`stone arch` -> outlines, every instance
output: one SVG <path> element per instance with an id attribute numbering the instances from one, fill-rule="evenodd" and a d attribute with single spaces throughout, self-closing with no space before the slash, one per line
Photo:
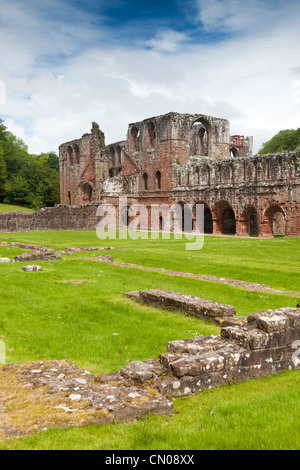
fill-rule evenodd
<path id="1" fill-rule="evenodd" d="M 244 209 L 241 215 L 239 223 L 239 235 L 241 235 L 258 236 L 260 232 L 260 228 L 258 212 L 256 208 L 252 205 L 247 205 Z"/>
<path id="2" fill-rule="evenodd" d="M 216 230 L 213 231 L 221 234 L 234 235 L 236 232 L 236 220 L 234 211 L 231 205 L 228 201 L 219 201 L 216 205 L 214 211 L 214 217 L 216 225 Z"/>
<path id="3" fill-rule="evenodd" d="M 87 204 L 91 202 L 92 200 L 93 188 L 91 184 L 90 183 L 86 183 L 82 186 L 83 198 L 83 204 Z"/>
<path id="4" fill-rule="evenodd" d="M 230 156 L 233 159 L 238 157 L 239 156 L 239 152 L 237 148 L 235 146 L 231 146 L 229 150 Z"/>
<path id="5" fill-rule="evenodd" d="M 155 188 L 156 190 L 160 190 L 162 187 L 162 180 L 161 173 L 158 169 L 155 174 Z"/>
<path id="6" fill-rule="evenodd" d="M 284 210 L 278 203 L 274 203 L 268 206 L 264 212 L 264 219 L 265 227 L 264 234 L 271 236 L 284 236 L 286 232 L 286 215 Z"/>
<path id="7" fill-rule="evenodd" d="M 80 160 L 80 150 L 78 144 L 75 143 L 73 147 L 73 163 L 74 165 L 79 164 Z"/>
<path id="8" fill-rule="evenodd" d="M 134 125 L 131 129 L 130 133 L 131 147 L 133 152 L 135 152 L 139 150 L 139 129 L 135 126 Z"/>
<path id="9" fill-rule="evenodd" d="M 206 156 L 210 156 L 210 131 L 211 127 L 209 122 L 203 118 L 199 118 L 193 122 L 190 132 L 190 155 Z"/>
<path id="10" fill-rule="evenodd" d="M 155 125 L 152 121 L 148 124 L 147 129 L 147 141 L 148 139 L 147 146 L 149 148 L 154 148 L 155 146 L 156 134 L 155 129 Z"/>
<path id="11" fill-rule="evenodd" d="M 148 176 L 147 172 L 144 172 L 142 176 L 142 188 L 144 191 L 148 190 Z"/>

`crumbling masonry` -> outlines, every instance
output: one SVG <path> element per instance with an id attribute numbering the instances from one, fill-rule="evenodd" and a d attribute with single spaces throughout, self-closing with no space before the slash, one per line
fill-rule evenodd
<path id="1" fill-rule="evenodd" d="M 150 210 L 151 206 L 165 204 L 170 207 L 174 204 L 190 204 L 193 221 L 195 222 L 194 210 L 196 203 L 204 204 L 204 233 L 223 234 L 236 234 L 240 236 L 300 236 L 300 208 L 300 151 L 252 156 L 253 138 L 237 135 L 231 137 L 229 121 L 199 114 L 180 114 L 172 112 L 164 115 L 129 124 L 126 140 L 105 146 L 105 136 L 97 124 L 93 123 L 91 133 L 85 134 L 79 139 L 62 144 L 59 149 L 61 184 L 61 205 L 77 208 L 92 204 L 94 213 L 99 203 L 110 204 L 116 207 L 123 224 L 128 225 L 132 219 L 127 207 L 136 204 L 141 204 Z M 138 228 L 164 229 L 164 219 L 162 215 L 155 222 L 148 217 L 143 228 L 143 221 Z M 119 213 L 119 196 L 127 197 L 127 206 Z M 197 229 L 193 222 L 192 231 Z M 181 227 L 184 228 L 184 214 Z"/>

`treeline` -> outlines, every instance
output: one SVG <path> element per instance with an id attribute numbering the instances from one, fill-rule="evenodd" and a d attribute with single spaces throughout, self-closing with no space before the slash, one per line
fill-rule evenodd
<path id="1" fill-rule="evenodd" d="M 272 137 L 268 142 L 264 143 L 258 153 L 260 154 L 275 153 L 285 151 L 289 151 L 296 150 L 300 149 L 300 128 L 296 129 L 292 129 L 282 130 Z"/>
<path id="2" fill-rule="evenodd" d="M 2 119 L 0 119 L 0 203 L 10 204 L 37 209 L 44 207 L 51 207 L 60 202 L 59 171 L 59 160 L 56 152 L 42 153 L 39 155 L 33 155 L 28 153 L 28 149 L 24 142 L 8 131 Z"/>

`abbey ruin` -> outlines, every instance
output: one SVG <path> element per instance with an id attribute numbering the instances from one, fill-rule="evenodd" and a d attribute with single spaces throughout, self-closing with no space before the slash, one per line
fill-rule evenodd
<path id="1" fill-rule="evenodd" d="M 274 154 L 252 155 L 253 138 L 230 134 L 230 124 L 228 120 L 197 114 L 181 114 L 172 112 L 128 125 L 126 140 L 106 145 L 104 134 L 96 123 L 92 124 L 91 132 L 59 146 L 61 204 L 51 208 L 44 208 L 34 213 L 14 213 L 0 214 L 0 231 L 7 232 L 42 230 L 95 230 L 101 218 L 97 213 L 99 206 L 105 207 L 108 203 L 116 208 L 117 226 L 128 227 L 134 218 L 130 212 L 129 207 L 141 205 L 147 211 L 143 222 L 136 226 L 136 230 L 169 231 L 197 231 L 195 207 L 201 204 L 204 209 L 204 222 L 201 230 L 208 234 L 269 237 L 276 236 L 300 237 L 300 151 L 283 152 Z M 163 213 L 153 220 L 150 215 L 152 206 L 171 208 L 175 205 L 182 208 L 180 223 L 176 225 L 174 216 L 173 227 L 166 226 Z M 186 213 L 184 209 L 189 204 L 191 225 L 187 230 L 185 222 Z M 120 199 L 126 199 L 126 204 L 120 207 Z"/>
<path id="2" fill-rule="evenodd" d="M 118 197 L 126 196 L 128 204 L 142 204 L 148 207 L 154 204 L 180 205 L 202 203 L 204 207 L 204 232 L 214 234 L 235 234 L 241 236 L 300 236 L 299 210 L 300 206 L 300 151 L 252 156 L 253 138 L 230 134 L 230 124 L 228 120 L 197 114 L 180 114 L 172 112 L 164 115 L 129 124 L 126 140 L 105 146 L 105 137 L 97 124 L 93 123 L 91 133 L 61 145 L 59 149 L 61 184 L 61 205 L 80 207 L 87 204 L 109 203 L 118 207 Z M 162 231 L 164 222 L 161 217 L 157 227 L 150 228 Z M 119 214 L 122 220 L 129 221 L 129 214 Z"/>

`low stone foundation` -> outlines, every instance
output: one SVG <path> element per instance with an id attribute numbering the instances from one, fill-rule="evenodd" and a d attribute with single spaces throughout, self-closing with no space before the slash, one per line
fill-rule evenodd
<path id="1" fill-rule="evenodd" d="M 152 289 L 154 290 L 142 291 L 134 291 L 124 294 L 124 296 L 143 304 L 166 310 L 178 311 L 182 312 L 187 316 L 192 316 L 209 320 L 212 320 L 219 324 L 221 323 L 222 319 L 235 316 L 236 312 L 235 307 L 218 303 L 213 301 L 162 289 Z"/>
<path id="2" fill-rule="evenodd" d="M 77 426 L 93 423 L 111 423 L 134 420 L 147 416 L 149 412 L 157 415 L 172 414 L 174 407 L 172 398 L 196 393 L 235 382 L 237 383 L 255 378 L 274 375 L 286 369 L 300 369 L 300 308 L 286 308 L 275 310 L 267 310 L 250 316 L 239 324 L 221 328 L 221 334 L 167 342 L 167 352 L 160 355 L 158 359 L 131 362 L 119 371 L 102 375 L 98 377 L 67 361 L 45 361 L 23 364 L 11 364 L 0 366 L 0 437 L 16 436 L 34 432 L 54 426 Z M 14 407 L 9 406 L 13 401 Z"/>
<path id="3" fill-rule="evenodd" d="M 300 308 L 282 308 L 277 310 L 268 310 L 258 314 L 250 315 L 247 320 L 233 326 L 223 327 L 220 335 L 177 341 L 172 341 L 167 344 L 167 353 L 161 355 L 159 359 L 171 375 L 156 385 L 164 395 L 179 396 L 198 392 L 206 388 L 213 388 L 233 382 L 242 382 L 246 380 L 260 377 L 274 375 L 286 369 L 298 369 L 300 365 Z"/>

